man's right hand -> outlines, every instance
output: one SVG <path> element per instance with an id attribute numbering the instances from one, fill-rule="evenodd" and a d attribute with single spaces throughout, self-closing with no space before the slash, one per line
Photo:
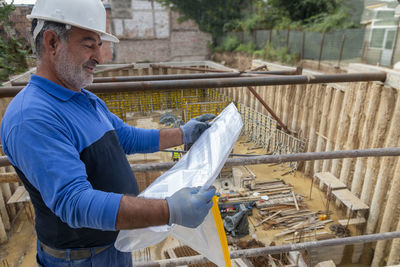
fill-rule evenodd
<path id="1" fill-rule="evenodd" d="M 185 187 L 176 192 L 171 196 L 166 198 L 168 205 L 170 216 L 168 225 L 176 224 L 191 228 L 195 228 L 201 224 L 211 208 L 213 204 L 212 199 L 216 191 L 215 187 L 211 187 L 204 192 L 200 192 L 200 187 L 193 188 Z"/>

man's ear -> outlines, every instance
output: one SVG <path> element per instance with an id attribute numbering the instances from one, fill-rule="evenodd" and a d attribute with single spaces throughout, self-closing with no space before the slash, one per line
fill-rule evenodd
<path id="1" fill-rule="evenodd" d="M 61 42 L 57 35 L 54 31 L 50 30 L 46 30 L 43 34 L 43 40 L 44 52 L 54 56 L 56 52 L 57 48 L 60 44 Z"/>

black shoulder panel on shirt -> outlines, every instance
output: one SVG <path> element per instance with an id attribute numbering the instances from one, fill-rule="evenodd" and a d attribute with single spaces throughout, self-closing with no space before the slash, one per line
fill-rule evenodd
<path id="1" fill-rule="evenodd" d="M 86 148 L 81 153 L 81 160 L 85 163 L 88 179 L 94 189 L 110 192 L 134 195 L 139 194 L 137 183 L 126 157 L 125 153 L 120 145 L 116 132 L 113 130 L 108 132 L 101 138 Z M 95 229 L 83 228 L 71 228 L 52 212 L 45 204 L 38 190 L 32 185 L 21 171 L 14 166 L 25 187 L 29 193 L 35 210 L 35 227 L 40 241 L 49 246 L 62 249 L 70 248 L 91 247 L 109 244 L 115 241 L 119 231 L 104 231 Z"/>

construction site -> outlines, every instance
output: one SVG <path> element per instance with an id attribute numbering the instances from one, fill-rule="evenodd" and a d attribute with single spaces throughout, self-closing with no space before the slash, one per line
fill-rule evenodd
<path id="1" fill-rule="evenodd" d="M 288 67 L 253 59 L 251 68 L 241 71 L 209 61 L 99 65 L 93 82 L 87 89 L 97 94 L 112 112 L 128 124 L 142 128 L 160 128 L 176 127 L 192 118 L 207 113 L 218 114 L 232 102 L 236 106 L 243 123 L 240 136 L 223 168 L 214 183 L 220 195 L 218 206 L 224 225 L 232 266 L 391 266 L 400 264 L 400 193 L 400 162 L 398 162 L 400 129 L 400 98 L 397 93 L 400 75 L 397 71 L 351 63 L 346 73 L 326 74 L 296 67 Z M 34 227 L 34 214 L 29 196 L 7 159 L 5 155 L 1 159 L 0 222 L 1 266 L 35 266 L 36 238 Z M 194 250 L 176 239 L 170 237 L 155 246 L 132 252 L 134 266 L 216 266 Z M 163 173 L 174 165 L 173 152 L 183 156 L 187 151 L 182 147 L 150 154 L 136 154 L 127 157 L 142 191 Z M 8 104 L 29 80 L 30 71 L 6 83 L 0 90 L 0 109 L 2 116 Z"/>

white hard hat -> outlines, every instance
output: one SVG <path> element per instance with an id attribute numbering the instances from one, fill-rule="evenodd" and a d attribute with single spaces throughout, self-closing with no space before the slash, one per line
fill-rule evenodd
<path id="1" fill-rule="evenodd" d="M 106 12 L 104 6 L 100 0 L 37 0 L 35 5 L 32 10 L 31 14 L 26 16 L 29 20 L 38 19 L 38 21 L 52 21 L 69 25 L 84 29 L 98 33 L 102 41 L 119 42 L 118 38 L 110 34 L 106 33 Z"/>

